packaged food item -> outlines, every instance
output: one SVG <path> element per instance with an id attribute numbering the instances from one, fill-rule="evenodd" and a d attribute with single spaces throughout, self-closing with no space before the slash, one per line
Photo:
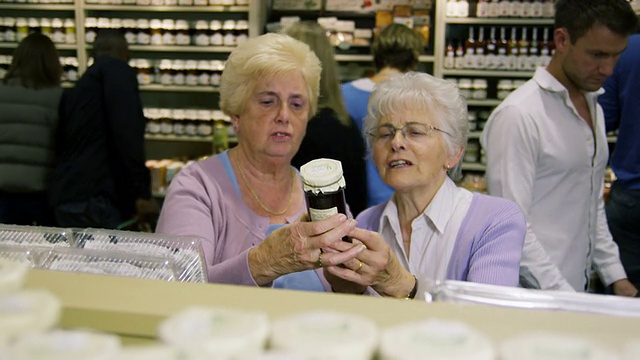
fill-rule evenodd
<path id="1" fill-rule="evenodd" d="M 0 338 L 10 339 L 23 334 L 48 330 L 58 324 L 61 308 L 60 302 L 54 295 L 47 291 L 43 290 L 20 290 L 6 294 L 0 295 Z"/>
<path id="2" fill-rule="evenodd" d="M 537 332 L 523 334 L 509 339 L 503 342 L 500 348 L 500 359 L 505 360 L 543 360 L 586 359 L 617 360 L 618 356 L 611 350 L 603 347 L 599 345 L 595 342 L 575 335 L 556 332 Z"/>
<path id="3" fill-rule="evenodd" d="M 346 313 L 326 311 L 314 311 L 287 316 L 274 321 L 271 339 L 271 349 L 308 357 L 319 359 L 346 360 L 371 360 L 377 347 L 378 335 L 378 330 L 375 324 L 369 319 L 356 315 Z"/>
<path id="4" fill-rule="evenodd" d="M 29 267 L 29 263 L 12 260 L 0 258 L 0 295 L 18 291 L 23 285 Z"/>
<path id="5" fill-rule="evenodd" d="M 402 324 L 389 328 L 382 332 L 379 351 L 381 360 L 394 359 L 454 359 L 477 360 L 496 360 L 496 352 L 494 346 L 486 336 L 464 323 L 459 321 L 439 319 L 430 319 L 420 322 Z"/>
<path id="6" fill-rule="evenodd" d="M 11 350 L 17 359 L 46 360 L 65 360 L 72 359 L 95 360 L 115 360 L 120 359 L 118 355 L 121 347 L 120 340 L 116 335 L 80 330 L 56 330 L 48 333 L 34 334 L 29 334 L 21 337 L 11 346 Z"/>

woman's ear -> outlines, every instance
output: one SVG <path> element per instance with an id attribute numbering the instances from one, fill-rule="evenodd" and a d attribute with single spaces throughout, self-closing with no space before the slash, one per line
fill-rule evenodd
<path id="1" fill-rule="evenodd" d="M 238 132 L 239 124 L 239 116 L 237 115 L 233 115 L 230 117 L 233 129 L 236 134 Z"/>
<path id="2" fill-rule="evenodd" d="M 455 154 L 448 157 L 444 165 L 447 170 L 454 168 L 456 164 L 460 161 L 465 152 L 465 148 L 464 147 L 460 147 L 456 152 Z"/>

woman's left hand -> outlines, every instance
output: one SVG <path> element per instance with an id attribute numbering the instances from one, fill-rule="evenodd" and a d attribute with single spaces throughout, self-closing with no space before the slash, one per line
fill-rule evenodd
<path id="1" fill-rule="evenodd" d="M 325 276 L 335 292 L 358 293 L 364 292 L 366 286 L 370 286 L 381 295 L 401 298 L 410 293 L 416 283 L 412 274 L 404 268 L 379 233 L 355 227 L 349 234 L 351 238 L 364 244 L 367 248 L 360 252 L 355 258 L 348 261 L 339 266 L 330 266 L 325 268 Z M 347 244 L 335 244 L 326 251 L 346 251 L 353 245 Z"/>

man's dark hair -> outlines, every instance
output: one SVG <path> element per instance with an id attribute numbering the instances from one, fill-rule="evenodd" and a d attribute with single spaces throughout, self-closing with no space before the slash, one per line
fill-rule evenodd
<path id="1" fill-rule="evenodd" d="M 555 28 L 566 28 L 569 34 L 572 45 L 581 37 L 585 35 L 588 31 L 596 25 L 603 25 L 613 32 L 623 36 L 627 36 L 636 31 L 638 24 L 638 18 L 627 0 L 557 0 L 555 4 Z"/>
<path id="2" fill-rule="evenodd" d="M 417 32 L 404 25 L 395 23 L 387 26 L 377 37 L 372 46 L 372 51 L 376 70 L 379 71 L 386 67 L 397 69 L 402 72 L 406 72 L 415 69 L 419 60 L 419 56 L 422 52 L 424 48 L 423 39 Z"/>
<path id="3" fill-rule="evenodd" d="M 108 56 L 125 61 L 129 61 L 129 54 L 127 41 L 122 31 L 114 29 L 102 29 L 97 34 L 92 53 L 94 59 L 104 56 Z"/>

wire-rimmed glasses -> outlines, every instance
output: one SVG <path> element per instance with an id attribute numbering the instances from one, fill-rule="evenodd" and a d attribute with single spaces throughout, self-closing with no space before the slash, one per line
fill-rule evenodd
<path id="1" fill-rule="evenodd" d="M 400 131 L 405 139 L 412 142 L 420 142 L 431 136 L 433 131 L 438 131 L 447 135 L 452 136 L 451 134 L 434 126 L 416 122 L 408 122 L 401 128 L 397 128 L 390 124 L 386 124 L 375 127 L 367 133 L 371 138 L 372 140 L 380 142 L 386 142 L 394 139 L 397 132 Z"/>

